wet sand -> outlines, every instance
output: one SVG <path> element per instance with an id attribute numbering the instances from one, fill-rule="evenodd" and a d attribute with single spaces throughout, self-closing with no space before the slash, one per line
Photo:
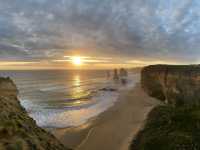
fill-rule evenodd
<path id="1" fill-rule="evenodd" d="M 132 90 L 126 91 L 121 92 L 118 100 L 114 106 L 97 117 L 90 121 L 86 124 L 79 127 L 70 128 L 64 129 L 56 129 L 51 132 L 65 145 L 76 150 L 128 150 L 130 143 L 133 138 L 142 127 L 147 116 L 151 109 L 157 105 L 159 105 L 159 101 L 155 99 L 148 96 L 143 92 L 138 83 Z"/>

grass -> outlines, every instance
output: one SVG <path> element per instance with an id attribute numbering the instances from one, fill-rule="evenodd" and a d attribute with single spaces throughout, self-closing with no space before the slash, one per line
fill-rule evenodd
<path id="1" fill-rule="evenodd" d="M 131 150 L 200 150 L 200 107 L 181 107 L 175 108 L 171 106 L 159 106 L 155 108 L 154 108 L 149 115 L 145 126 L 143 130 L 141 130 L 133 141 L 130 147 Z"/>

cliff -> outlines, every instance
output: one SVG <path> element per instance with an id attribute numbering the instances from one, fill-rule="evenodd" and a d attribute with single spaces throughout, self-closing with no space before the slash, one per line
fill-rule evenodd
<path id="1" fill-rule="evenodd" d="M 139 132 L 133 140 L 130 149 L 133 150 L 200 150 L 200 104 L 200 66 L 198 65 L 177 66 L 167 65 L 153 65 L 144 68 L 141 73 L 141 85 L 145 92 L 151 96 L 159 99 L 168 103 L 168 105 L 164 105 L 158 106 L 152 110 L 149 114 L 143 129 Z M 173 107 L 178 106 L 180 107 Z"/>
<path id="2" fill-rule="evenodd" d="M 0 149 L 3 150 L 29 150 L 27 149 L 34 150 L 67 150 L 55 137 L 41 128 L 37 126 L 35 121 L 31 118 L 30 118 L 25 110 L 20 104 L 20 103 L 17 98 L 17 94 L 18 92 L 16 87 L 14 83 L 8 78 L 0 78 Z"/>
<path id="3" fill-rule="evenodd" d="M 199 105 L 200 103 L 200 65 L 184 65 L 180 66 L 176 65 L 153 65 L 144 68 L 141 73 L 141 83 L 142 87 L 146 93 L 147 92 L 150 96 L 157 98 L 170 104 L 178 106 L 186 104 L 187 105 Z"/>

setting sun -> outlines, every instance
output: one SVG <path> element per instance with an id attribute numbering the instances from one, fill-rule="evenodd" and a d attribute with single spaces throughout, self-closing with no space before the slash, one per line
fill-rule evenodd
<path id="1" fill-rule="evenodd" d="M 76 56 L 72 58 L 72 62 L 73 64 L 78 66 L 82 65 L 83 62 L 82 61 L 81 57 Z"/>

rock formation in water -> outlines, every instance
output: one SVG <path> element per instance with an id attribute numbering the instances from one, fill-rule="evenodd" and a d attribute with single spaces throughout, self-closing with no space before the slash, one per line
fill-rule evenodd
<path id="1" fill-rule="evenodd" d="M 37 126 L 35 121 L 31 118 L 30 118 L 25 110 L 20 104 L 20 103 L 17 98 L 18 91 L 14 83 L 8 78 L 0 78 L 0 150 L 67 150 L 54 136 L 47 132 L 43 129 Z"/>
<path id="2" fill-rule="evenodd" d="M 199 105 L 200 103 L 200 65 L 180 65 L 182 66 L 176 65 L 153 65 L 144 68 L 141 73 L 141 83 L 142 87 L 144 90 L 146 92 L 151 96 L 159 99 L 173 105 L 178 106 L 186 104 L 187 105 Z"/>

